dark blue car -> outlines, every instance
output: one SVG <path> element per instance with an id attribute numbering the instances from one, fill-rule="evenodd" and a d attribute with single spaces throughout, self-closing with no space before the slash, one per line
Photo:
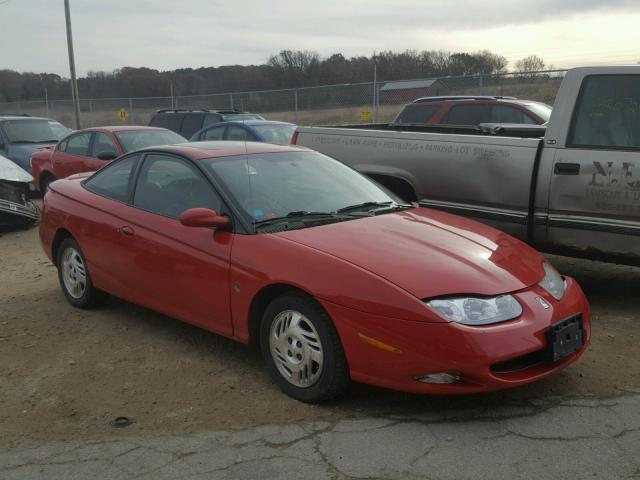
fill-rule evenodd
<path id="1" fill-rule="evenodd" d="M 294 124 L 283 122 L 264 120 L 248 120 L 243 122 L 235 121 L 223 122 L 207 126 L 197 132 L 191 137 L 190 141 L 230 140 L 233 141 L 252 141 L 286 145 L 290 144 L 292 136 L 297 126 Z"/>
<path id="2" fill-rule="evenodd" d="M 34 117 L 26 115 L 0 115 L 0 154 L 6 157 L 31 174 L 31 168 L 30 161 L 31 155 L 42 147 L 54 145 L 63 137 L 72 131 L 53 119 Z"/>

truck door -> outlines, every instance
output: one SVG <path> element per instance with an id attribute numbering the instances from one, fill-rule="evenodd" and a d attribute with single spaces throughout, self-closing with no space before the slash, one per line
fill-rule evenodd
<path id="1" fill-rule="evenodd" d="M 550 176 L 549 205 L 547 239 L 550 245 L 574 248 L 596 255 L 600 252 L 640 258 L 640 74 L 585 74 L 573 111 L 566 138 L 559 139 Z"/>

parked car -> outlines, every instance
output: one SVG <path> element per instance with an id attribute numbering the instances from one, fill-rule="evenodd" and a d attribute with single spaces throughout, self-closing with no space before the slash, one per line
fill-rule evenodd
<path id="1" fill-rule="evenodd" d="M 482 123 L 543 124 L 549 120 L 552 108 L 544 103 L 528 100 L 521 100 L 514 97 L 494 96 L 439 96 L 437 97 L 421 97 L 404 106 L 395 119 L 393 124 L 441 124 L 464 125 L 478 125 Z"/>
<path id="2" fill-rule="evenodd" d="M 50 184 L 57 179 L 64 178 L 75 173 L 98 170 L 108 162 L 127 152 L 150 146 L 186 142 L 185 138 L 167 129 L 142 126 L 116 126 L 89 128 L 74 132 L 64 138 L 57 145 L 42 149 L 32 155 L 31 165 L 35 188 L 42 193 L 46 192 Z"/>
<path id="3" fill-rule="evenodd" d="M 152 118 L 149 124 L 151 126 L 166 128 L 180 134 L 186 138 L 191 138 L 196 132 L 209 125 L 222 122 L 231 121 L 258 120 L 264 120 L 259 114 L 232 110 L 205 110 L 164 109 L 158 111 Z"/>
<path id="4" fill-rule="evenodd" d="M 590 308 L 576 280 L 561 276 L 539 253 L 520 241 L 487 226 L 443 212 L 413 207 L 342 163 L 308 149 L 251 142 L 204 142 L 151 148 L 127 154 L 92 175 L 83 173 L 54 183 L 45 198 L 40 235 L 45 252 L 58 268 L 60 285 L 69 303 L 84 309 L 95 305 L 108 293 L 237 340 L 258 343 L 273 380 L 286 393 L 304 402 L 322 401 L 344 392 L 351 380 L 407 391 L 429 393 L 469 393 L 513 387 L 538 380 L 569 365 L 584 352 L 590 337 Z"/>
<path id="5" fill-rule="evenodd" d="M 0 154 L 12 161 L 31 175 L 31 168 L 29 162 L 32 153 L 43 147 L 52 145 L 72 131 L 55 120 L 21 114 L 17 115 L 0 114 Z"/>
<path id="6" fill-rule="evenodd" d="M 40 217 L 38 209 L 29 201 L 30 185 L 33 179 L 31 175 L 27 173 L 17 165 L 5 157 L 0 154 L 0 231 L 9 228 L 22 228 L 27 227 L 35 223 Z"/>
<path id="7" fill-rule="evenodd" d="M 589 67 L 572 69 L 565 75 L 555 101 L 553 112 L 547 125 L 484 124 L 480 127 L 466 127 L 399 125 L 368 125 L 345 127 L 299 127 L 292 142 L 314 149 L 339 160 L 376 180 L 407 200 L 419 201 L 421 205 L 471 217 L 490 224 L 522 239 L 541 250 L 575 256 L 640 265 L 640 163 L 638 156 L 640 145 L 640 66 L 621 67 Z"/>
<path id="8" fill-rule="evenodd" d="M 249 120 L 242 122 L 235 121 L 231 122 L 223 122 L 208 126 L 195 133 L 189 141 L 205 141 L 218 140 L 249 141 L 264 142 L 276 144 L 287 145 L 291 143 L 292 136 L 297 126 L 294 124 L 283 122 L 263 120 Z"/>

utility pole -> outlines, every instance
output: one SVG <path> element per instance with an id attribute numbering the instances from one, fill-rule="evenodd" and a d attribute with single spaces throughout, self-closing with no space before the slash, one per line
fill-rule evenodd
<path id="1" fill-rule="evenodd" d="M 373 58 L 374 62 L 373 77 L 373 97 L 374 119 L 374 123 L 378 123 L 378 104 L 379 100 L 378 99 L 377 76 L 377 60 L 374 54 Z"/>
<path id="2" fill-rule="evenodd" d="M 81 129 L 80 113 L 79 96 L 76 76 L 72 34 L 70 13 L 69 6 L 69 0 L 64 0 L 66 27 L 68 50 L 71 81 L 71 85 L 74 108 L 75 116 L 75 126 L 77 130 Z"/>

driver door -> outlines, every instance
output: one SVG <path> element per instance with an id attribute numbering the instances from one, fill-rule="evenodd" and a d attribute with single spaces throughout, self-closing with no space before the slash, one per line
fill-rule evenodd
<path id="1" fill-rule="evenodd" d="M 150 153 L 144 159 L 139 171 L 132 204 L 127 215 L 127 222 L 120 226 L 120 231 L 129 243 L 133 256 L 130 272 L 137 286 L 134 294 L 137 301 L 153 309 L 213 331 L 230 336 L 232 332 L 230 305 L 229 272 L 230 257 L 233 233 L 205 228 L 184 227 L 179 220 L 180 214 L 189 208 L 204 207 L 213 209 L 220 213 L 226 212 L 222 201 L 209 182 L 192 162 L 180 157 L 166 154 Z"/>

